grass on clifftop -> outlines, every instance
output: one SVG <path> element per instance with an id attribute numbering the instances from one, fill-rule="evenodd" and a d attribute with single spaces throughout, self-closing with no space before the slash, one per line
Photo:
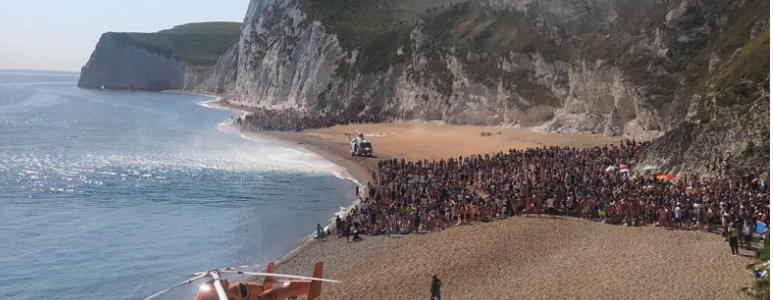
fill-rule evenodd
<path id="1" fill-rule="evenodd" d="M 453 3 L 457 3 L 461 0 L 302 0 L 303 5 L 312 18 L 321 22 L 324 26 L 331 27 L 335 31 L 340 43 L 344 48 L 351 49 L 356 47 L 375 37 L 403 24 L 413 24 L 423 15 L 435 8 L 446 7 Z"/>
<path id="2" fill-rule="evenodd" d="M 241 23 L 233 22 L 206 22 L 204 23 L 193 23 L 181 25 L 154 33 L 117 33 L 127 38 L 124 42 L 133 44 L 146 50 L 168 56 L 173 55 L 187 62 L 197 71 L 202 71 L 216 64 L 217 60 L 232 46 L 238 42 L 241 30 Z"/>

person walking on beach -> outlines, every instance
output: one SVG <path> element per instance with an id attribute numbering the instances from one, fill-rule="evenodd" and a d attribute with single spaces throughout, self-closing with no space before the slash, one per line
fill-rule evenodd
<path id="1" fill-rule="evenodd" d="M 431 290 L 431 300 L 439 300 L 441 299 L 440 290 L 442 285 L 442 281 L 436 276 L 438 275 L 433 275 L 432 277 Z"/>
<path id="2" fill-rule="evenodd" d="M 739 238 L 738 229 L 736 225 L 732 223 L 731 222 L 729 232 L 730 230 L 730 237 L 729 242 L 731 249 L 732 255 L 735 256 L 739 254 L 738 245 L 738 236 Z"/>

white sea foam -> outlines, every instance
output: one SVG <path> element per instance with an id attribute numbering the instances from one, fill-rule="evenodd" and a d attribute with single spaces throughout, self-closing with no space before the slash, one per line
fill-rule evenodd
<path id="1" fill-rule="evenodd" d="M 344 168 L 329 161 L 317 154 L 301 148 L 288 147 L 271 141 L 246 135 L 228 126 L 227 131 L 237 132 L 244 139 L 257 142 L 266 146 L 260 148 L 268 151 L 263 151 L 259 154 L 253 153 L 248 155 L 254 158 L 260 159 L 263 163 L 267 163 L 273 170 L 287 170 L 302 171 L 314 173 L 328 172 L 341 179 L 350 180 L 357 183 L 348 173 Z"/>
<path id="2" fill-rule="evenodd" d="M 217 102 L 222 98 L 218 97 L 215 97 L 211 99 L 206 101 L 198 102 L 197 105 L 198 105 L 209 108 L 224 110 L 230 110 L 229 108 L 213 104 Z"/>

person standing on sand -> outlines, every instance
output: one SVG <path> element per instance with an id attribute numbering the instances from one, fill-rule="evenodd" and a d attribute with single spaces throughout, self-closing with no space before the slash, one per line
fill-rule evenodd
<path id="1" fill-rule="evenodd" d="M 736 225 L 732 223 L 730 225 L 730 237 L 729 242 L 731 249 L 732 255 L 735 256 L 739 254 L 738 245 L 738 229 Z"/>
<path id="2" fill-rule="evenodd" d="M 325 241 L 326 235 L 326 233 L 320 224 L 318 222 L 317 227 L 317 239 L 323 241 Z"/>
<path id="3" fill-rule="evenodd" d="M 665 229 L 667 226 L 667 215 L 664 206 L 661 206 L 658 211 L 659 222 L 659 226 Z"/>
<path id="4" fill-rule="evenodd" d="M 442 281 L 436 276 L 438 275 L 433 275 L 432 277 L 431 290 L 431 300 L 439 300 L 441 299 L 440 290 L 442 285 Z"/>
<path id="5" fill-rule="evenodd" d="M 553 197 L 551 197 L 547 199 L 547 207 L 546 211 L 550 217 L 551 218 L 555 217 L 554 216 L 555 209 L 554 202 L 555 201 Z"/>
<path id="6" fill-rule="evenodd" d="M 752 221 L 748 220 L 745 220 L 743 224 L 742 230 L 743 240 L 744 245 L 747 250 L 751 250 L 751 243 L 753 230 L 752 227 Z"/>
<path id="7" fill-rule="evenodd" d="M 681 203 L 676 204 L 673 209 L 674 221 L 675 227 L 677 230 L 680 229 L 682 221 L 682 216 Z"/>

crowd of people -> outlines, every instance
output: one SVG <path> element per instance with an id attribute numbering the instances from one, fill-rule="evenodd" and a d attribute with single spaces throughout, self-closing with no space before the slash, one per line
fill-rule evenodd
<path id="1" fill-rule="evenodd" d="M 342 113 L 325 115 L 307 112 L 303 110 L 293 108 L 277 110 L 260 108 L 243 117 L 239 117 L 235 121 L 242 131 L 300 131 L 319 128 L 330 127 L 337 125 L 392 122 L 394 118 L 384 114 L 369 116 L 361 115 L 353 113 Z"/>
<path id="2" fill-rule="evenodd" d="M 734 255 L 733 238 L 739 240 L 739 233 L 748 248 L 758 220 L 769 226 L 769 179 L 738 171 L 723 158 L 707 163 L 710 175 L 700 177 L 696 174 L 675 178 L 658 174 L 656 170 L 643 171 L 637 167 L 638 157 L 650 145 L 629 140 L 616 145 L 589 148 L 549 147 L 454 158 L 439 161 L 392 159 L 380 161 L 364 194 L 355 191 L 361 202 L 345 215 L 336 219 L 336 229 L 340 236 L 407 234 L 421 230 L 430 232 L 456 225 L 466 225 L 523 215 L 567 215 L 629 226 L 657 225 L 669 229 L 694 229 L 711 232 L 720 231 L 730 243 Z"/>

